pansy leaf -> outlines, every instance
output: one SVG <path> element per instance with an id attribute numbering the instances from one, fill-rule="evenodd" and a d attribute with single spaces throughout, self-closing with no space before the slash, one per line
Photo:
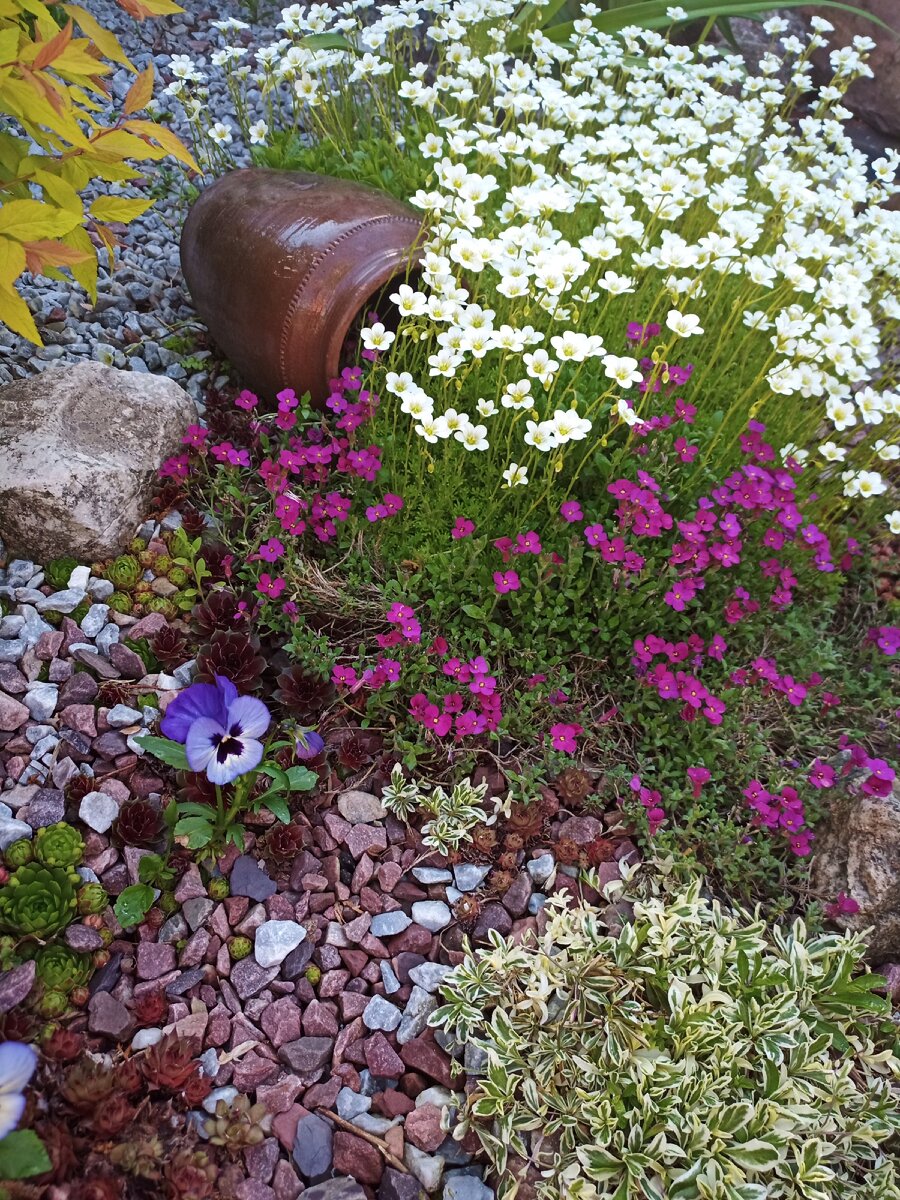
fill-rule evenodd
<path id="1" fill-rule="evenodd" d="M 281 822 L 285 824 L 289 823 L 291 818 L 290 810 L 282 793 L 278 792 L 274 792 L 266 795 L 262 800 L 266 808 Z"/>
<path id="2" fill-rule="evenodd" d="M 165 738 L 152 735 L 144 735 L 134 740 L 140 747 L 168 765 L 180 770 L 190 770 L 184 745 Z"/>
<path id="3" fill-rule="evenodd" d="M 12 1132 L 0 1141 L 0 1180 L 18 1180 L 41 1174 L 52 1169 L 52 1164 L 42 1141 L 33 1130 L 22 1129 Z"/>
<path id="4" fill-rule="evenodd" d="M 124 889 L 115 902 L 114 911 L 117 919 L 123 928 L 129 928 L 138 924 L 142 921 L 153 904 L 156 894 L 153 888 L 143 883 L 138 883 Z"/>
<path id="5" fill-rule="evenodd" d="M 316 787 L 318 783 L 318 776 L 316 772 L 302 766 L 295 766 L 288 769 L 287 774 L 289 787 L 291 791 L 309 791 Z"/>
<path id="6" fill-rule="evenodd" d="M 196 816 L 188 816 L 179 820 L 175 828 L 175 835 L 179 837 L 186 837 L 188 848 L 193 849 L 201 848 L 207 845 L 212 839 L 212 826 L 208 818 Z"/>

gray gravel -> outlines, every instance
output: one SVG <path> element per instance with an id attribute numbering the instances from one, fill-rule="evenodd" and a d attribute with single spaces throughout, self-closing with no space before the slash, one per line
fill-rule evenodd
<path id="1" fill-rule="evenodd" d="M 96 305 L 78 285 L 24 274 L 18 288 L 31 308 L 45 344 L 41 349 L 0 325 L 0 385 L 58 365 L 95 359 L 123 369 L 164 375 L 179 381 L 200 403 L 209 380 L 209 350 L 194 351 L 195 335 L 203 330 L 191 305 L 180 270 L 178 242 L 184 217 L 192 192 L 181 166 L 165 161 L 138 165 L 144 177 L 128 185 L 98 185 L 98 189 L 132 197 L 158 196 L 152 208 L 126 229 L 112 274 L 102 252 Z M 219 35 L 208 27 L 209 21 L 232 15 L 247 19 L 240 3 L 217 3 L 214 8 L 197 5 L 182 14 L 136 22 L 112 0 L 91 0 L 90 13 L 116 34 L 138 70 L 152 62 L 156 72 L 158 94 L 171 77 L 166 69 L 173 54 L 184 53 L 207 58 Z M 234 124 L 232 105 L 218 72 L 212 71 L 210 105 Z M 135 77 L 122 67 L 109 80 L 115 104 L 110 110 L 113 115 Z M 168 124 L 190 145 L 189 133 L 176 110 Z M 165 346 L 173 336 L 183 340 L 183 344 Z M 222 387 L 228 379 L 221 376 L 212 381 Z M 163 104 L 164 111 L 178 106 Z"/>

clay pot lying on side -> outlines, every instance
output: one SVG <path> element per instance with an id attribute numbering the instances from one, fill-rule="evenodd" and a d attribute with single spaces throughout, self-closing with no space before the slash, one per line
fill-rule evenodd
<path id="1" fill-rule="evenodd" d="M 287 386 L 321 404 L 330 392 L 328 381 L 339 374 L 343 343 L 354 321 L 393 278 L 405 279 L 421 229 L 421 219 L 414 210 L 375 189 L 327 176 L 252 168 L 229 172 L 205 190 L 188 214 L 181 240 L 181 263 L 197 311 L 213 338 L 253 390 L 270 397 Z"/>

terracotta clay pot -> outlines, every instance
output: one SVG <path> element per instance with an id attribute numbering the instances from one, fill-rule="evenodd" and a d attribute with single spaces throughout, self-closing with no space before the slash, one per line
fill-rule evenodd
<path id="1" fill-rule="evenodd" d="M 412 209 L 373 188 L 326 176 L 252 168 L 232 171 L 205 190 L 188 214 L 181 240 L 181 263 L 197 311 L 213 338 L 252 389 L 269 397 L 287 386 L 321 404 L 330 392 L 328 381 L 339 374 L 343 343 L 355 319 L 392 279 L 406 277 L 421 229 L 421 217 Z"/>

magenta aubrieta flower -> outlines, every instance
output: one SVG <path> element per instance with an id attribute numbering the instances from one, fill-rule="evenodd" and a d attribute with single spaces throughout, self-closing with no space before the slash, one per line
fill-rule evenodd
<path id="1" fill-rule="evenodd" d="M 497 594 L 503 594 L 519 590 L 520 586 L 520 579 L 516 571 L 511 570 L 503 572 L 493 572 L 493 578 Z"/>
<path id="2" fill-rule="evenodd" d="M 255 769 L 263 759 L 264 747 L 260 739 L 265 733 L 271 721 L 269 710 L 263 702 L 253 697 L 239 695 L 234 684 L 223 676 L 217 675 L 215 684 L 196 683 L 179 693 L 168 707 L 161 723 L 161 730 L 165 736 L 184 745 L 189 765 L 193 771 L 205 773 L 208 779 L 215 784 L 227 784 Z"/>

